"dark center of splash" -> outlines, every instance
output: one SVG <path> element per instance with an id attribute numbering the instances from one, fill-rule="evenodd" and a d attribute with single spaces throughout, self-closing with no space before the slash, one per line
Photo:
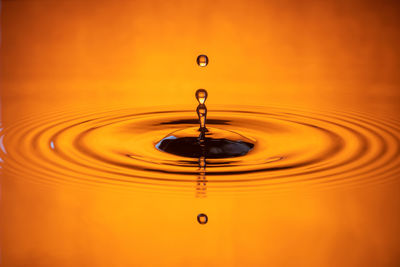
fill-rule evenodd
<path id="1" fill-rule="evenodd" d="M 180 156 L 194 158 L 199 158 L 201 157 L 218 159 L 219 158 L 229 158 L 243 156 L 250 152 L 254 148 L 254 143 L 249 139 L 234 132 L 213 128 L 209 128 L 209 131 L 205 133 L 204 137 L 200 141 L 199 132 L 196 128 L 187 128 L 189 129 L 180 130 L 172 133 L 164 138 L 156 144 L 156 148 L 161 151 Z"/>
<path id="2" fill-rule="evenodd" d="M 170 134 L 157 143 L 156 148 L 162 151 L 179 156 L 194 158 L 212 158 L 216 159 L 221 158 L 229 158 L 243 156 L 247 154 L 255 145 L 247 138 L 232 131 L 211 128 L 207 130 L 206 125 L 207 109 L 205 104 L 208 94 L 205 89 L 198 89 L 195 94 L 197 100 L 199 104 L 196 110 L 198 115 L 200 128 L 199 129 L 191 128 L 180 130 Z"/>
<path id="3" fill-rule="evenodd" d="M 204 144 L 200 144 L 197 138 L 191 137 L 185 137 L 181 138 L 168 138 L 161 140 L 157 147 L 160 150 L 173 154 L 181 156 L 194 158 L 198 158 L 202 156 L 206 158 L 228 158 L 242 156 L 247 154 L 254 146 L 253 144 L 245 142 L 239 141 L 233 141 L 225 139 L 219 139 L 205 138 Z"/>

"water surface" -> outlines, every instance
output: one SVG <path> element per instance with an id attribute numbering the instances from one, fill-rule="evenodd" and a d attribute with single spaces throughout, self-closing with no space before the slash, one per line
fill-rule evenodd
<path id="1" fill-rule="evenodd" d="M 218 1 L 62 1 L 37 0 L 33 1 L 1 1 L 1 46 L 0 217 L 0 265 L 5 266 L 259 266 L 399 266 L 400 235 L 399 94 L 399 8 L 396 1 Z M 224 159 L 181 157 L 160 151 L 154 146 L 164 137 L 175 131 L 198 126 L 194 93 L 197 88 L 206 88 L 210 96 L 207 100 L 207 123 L 212 128 L 236 132 L 254 142 L 254 148 L 246 155 Z M 207 67 L 200 68 L 194 60 L 201 53 L 211 58 Z M 197 217 L 204 213 L 208 219 L 207 224 L 200 224 Z"/>

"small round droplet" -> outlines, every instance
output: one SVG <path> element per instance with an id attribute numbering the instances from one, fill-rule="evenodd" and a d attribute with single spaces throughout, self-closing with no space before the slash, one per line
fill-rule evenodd
<path id="1" fill-rule="evenodd" d="M 200 213 L 197 217 L 197 221 L 200 223 L 198 224 L 206 224 L 208 222 L 208 218 L 206 214 L 201 213 L 201 215 Z"/>
<path id="2" fill-rule="evenodd" d="M 209 61 L 207 56 L 205 55 L 199 55 L 197 58 L 197 63 L 200 67 L 204 67 L 207 66 Z"/>
<path id="3" fill-rule="evenodd" d="M 199 104 L 204 104 L 207 98 L 208 94 L 206 90 L 204 89 L 198 89 L 195 94 L 197 101 L 198 99 Z"/>

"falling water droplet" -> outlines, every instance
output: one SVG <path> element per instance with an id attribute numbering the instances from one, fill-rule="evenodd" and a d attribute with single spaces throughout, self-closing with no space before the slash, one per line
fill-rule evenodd
<path id="1" fill-rule="evenodd" d="M 198 99 L 199 104 L 196 110 L 199 118 L 200 125 L 200 129 L 201 133 L 199 138 L 200 140 L 204 140 L 204 134 L 207 130 L 206 127 L 206 123 L 207 109 L 205 105 L 205 102 L 207 98 L 208 94 L 206 90 L 204 89 L 198 89 L 195 94 L 197 101 Z"/>
<path id="2" fill-rule="evenodd" d="M 204 104 L 207 98 L 208 94 L 206 90 L 204 89 L 198 89 L 195 94 L 197 101 L 198 99 L 199 104 Z"/>
<path id="3" fill-rule="evenodd" d="M 209 61 L 207 56 L 205 55 L 200 55 L 196 58 L 198 59 L 196 60 L 198 65 L 201 67 L 203 67 L 207 66 Z"/>
<path id="4" fill-rule="evenodd" d="M 201 224 L 206 224 L 208 221 L 208 216 L 205 214 L 202 213 L 197 216 L 197 221 Z"/>
<path id="5" fill-rule="evenodd" d="M 205 105 L 203 104 L 199 104 L 196 110 L 199 118 L 200 126 L 200 130 L 202 131 L 206 131 L 206 123 L 207 109 Z"/>

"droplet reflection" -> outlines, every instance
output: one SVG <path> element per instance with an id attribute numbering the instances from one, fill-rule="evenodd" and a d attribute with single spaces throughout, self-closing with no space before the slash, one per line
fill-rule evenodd
<path id="1" fill-rule="evenodd" d="M 206 224 L 208 221 L 208 216 L 206 214 L 202 213 L 197 216 L 197 220 L 199 223 L 200 224 Z"/>

